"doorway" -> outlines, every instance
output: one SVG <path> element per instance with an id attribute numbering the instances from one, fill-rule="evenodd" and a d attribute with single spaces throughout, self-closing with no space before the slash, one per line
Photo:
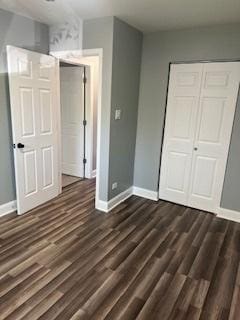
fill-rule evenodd
<path id="1" fill-rule="evenodd" d="M 91 70 L 90 75 L 87 74 L 87 82 L 86 91 L 90 91 L 87 95 L 91 97 L 86 102 L 86 157 L 87 161 L 85 165 L 85 176 L 87 179 L 96 178 L 95 208 L 101 210 L 101 200 L 99 199 L 100 181 L 100 174 L 101 160 L 100 156 L 101 152 L 101 125 L 102 103 L 102 76 L 103 54 L 103 49 L 99 48 L 95 49 L 90 49 L 56 52 L 51 52 L 50 54 L 58 59 L 59 61 L 76 65 L 84 65 L 89 68 L 85 70 Z M 59 187 L 59 193 L 62 193 L 62 183 Z M 59 158 L 59 163 L 61 163 L 61 152 Z M 61 144 L 61 137 L 59 134 L 59 140 Z M 62 181 L 61 173 L 59 179 Z M 88 159 L 92 159 L 92 161 L 88 161 Z"/>
<path id="2" fill-rule="evenodd" d="M 97 168 L 97 131 L 99 95 L 99 59 L 95 56 L 80 57 L 77 62 L 68 62 L 60 59 L 60 93 L 61 115 L 61 126 L 62 158 L 62 185 L 63 187 L 81 180 L 86 179 L 96 178 Z"/>
<path id="3" fill-rule="evenodd" d="M 85 66 L 71 64 L 64 62 L 60 62 L 60 95 L 61 117 L 61 131 L 62 153 L 62 186 L 65 187 L 80 180 L 85 178 L 85 140 L 86 136 L 85 131 L 85 124 L 86 120 L 85 113 L 86 107 L 85 103 L 86 99 L 85 80 Z"/>
<path id="4" fill-rule="evenodd" d="M 240 62 L 212 62 L 206 63 L 172 64 L 170 70 L 166 116 L 160 175 L 159 198 L 210 212 L 216 213 L 220 206 L 221 197 L 234 118 L 240 81 Z"/>

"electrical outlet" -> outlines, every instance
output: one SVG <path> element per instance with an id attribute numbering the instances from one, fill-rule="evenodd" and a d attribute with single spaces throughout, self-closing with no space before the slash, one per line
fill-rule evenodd
<path id="1" fill-rule="evenodd" d="M 116 183 L 115 181 L 112 185 L 112 190 L 117 189 L 118 185 L 117 181 Z"/>

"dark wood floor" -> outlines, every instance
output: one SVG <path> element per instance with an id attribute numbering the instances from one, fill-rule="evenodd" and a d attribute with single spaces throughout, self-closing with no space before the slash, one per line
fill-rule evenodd
<path id="1" fill-rule="evenodd" d="M 64 189 L 64 193 L 52 202 L 23 216 L 11 215 L 0 219 L 0 319 L 48 320 L 107 319 L 155 319 L 187 320 L 240 319 L 240 224 L 219 219 L 210 214 L 161 201 L 157 203 L 133 196 L 107 215 L 94 210 L 94 181 L 80 181 Z"/>

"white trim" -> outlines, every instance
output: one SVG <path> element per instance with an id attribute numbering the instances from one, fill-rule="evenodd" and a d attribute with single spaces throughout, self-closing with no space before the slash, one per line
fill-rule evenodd
<path id="1" fill-rule="evenodd" d="M 148 199 L 155 201 L 158 201 L 158 192 L 133 186 L 124 191 L 109 201 L 104 201 L 98 200 L 97 205 L 97 209 L 104 212 L 108 212 L 130 197 L 130 196 L 134 195 Z"/>
<path id="2" fill-rule="evenodd" d="M 149 199 L 154 201 L 158 201 L 158 192 L 156 191 L 154 191 L 133 186 L 133 194 L 137 196 Z"/>
<path id="3" fill-rule="evenodd" d="M 217 217 L 233 221 L 238 222 L 240 222 L 240 212 L 236 211 L 223 208 L 219 207 L 221 208 L 218 208 L 217 213 Z"/>
<path id="4" fill-rule="evenodd" d="M 91 173 L 92 169 L 93 149 L 93 96 L 92 92 L 93 88 L 93 67 L 90 65 L 85 65 L 86 71 L 86 76 L 87 80 L 86 87 L 86 104 L 85 108 L 86 112 L 86 118 L 87 124 L 86 128 L 85 145 L 85 149 L 87 162 L 85 168 L 85 177 L 88 178 L 92 178 Z"/>
<path id="5" fill-rule="evenodd" d="M 98 199 L 99 200 L 95 202 L 96 209 L 103 212 L 107 212 L 109 211 L 108 208 L 108 203 L 107 201 L 103 201 Z"/>
<path id="6" fill-rule="evenodd" d="M 56 96 L 58 108 L 57 109 L 57 119 L 58 141 L 58 162 L 59 168 L 58 166 L 59 172 L 58 176 L 59 182 L 58 180 L 59 194 L 63 193 L 62 192 L 62 145 L 61 140 L 62 142 L 61 129 L 61 113 L 60 94 L 60 66 L 59 59 L 56 58 L 56 62 L 57 66 L 56 71 L 56 78 L 58 86 L 57 84 L 56 87 Z"/>
<path id="7" fill-rule="evenodd" d="M 4 216 L 5 215 L 9 214 L 17 210 L 17 205 L 16 200 L 13 200 L 13 201 L 0 205 L 0 217 Z"/>
<path id="8" fill-rule="evenodd" d="M 108 202 L 108 211 L 110 211 L 121 203 L 127 199 L 131 196 L 132 196 L 133 192 L 133 188 L 131 187 L 129 188 L 116 196 L 109 201 Z"/>
<path id="9" fill-rule="evenodd" d="M 127 199 L 132 196 L 133 192 L 132 193 L 133 188 L 131 187 L 129 188 L 113 198 L 111 200 L 107 201 L 103 201 L 99 200 L 97 204 L 97 206 L 98 210 L 106 212 L 109 212 L 121 203 L 125 201 Z"/>
<path id="10" fill-rule="evenodd" d="M 91 178 L 95 178 L 96 176 L 96 170 L 97 169 L 93 170 L 91 174 Z"/>
<path id="11" fill-rule="evenodd" d="M 96 189 L 95 206 L 97 210 L 105 211 L 104 208 L 105 208 L 103 204 L 104 202 L 99 199 L 100 183 L 100 153 L 101 145 L 100 147 L 101 135 L 101 124 L 102 102 L 102 74 L 103 52 L 103 48 L 97 48 L 95 49 L 74 50 L 72 51 L 62 51 L 50 52 L 50 56 L 51 55 L 57 58 L 62 61 L 74 63 L 79 64 L 78 59 L 82 57 L 91 56 L 95 56 L 99 57 L 99 84 L 98 105 L 97 128 L 97 154 L 96 173 L 97 171 L 96 178 Z"/>

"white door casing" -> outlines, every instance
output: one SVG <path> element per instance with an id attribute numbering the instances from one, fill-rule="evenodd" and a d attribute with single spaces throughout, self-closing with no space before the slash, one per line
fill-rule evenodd
<path id="1" fill-rule="evenodd" d="M 59 194 L 59 175 L 58 140 L 58 116 L 60 107 L 58 102 L 57 93 L 59 82 L 57 81 L 58 65 L 58 61 L 53 57 L 19 48 L 8 46 L 7 51 L 9 80 L 13 141 L 16 147 L 14 150 L 15 174 L 16 181 L 17 203 L 18 214 L 22 214 L 55 197 Z M 24 149 L 17 148 L 18 143 L 23 143 Z"/>
<path id="2" fill-rule="evenodd" d="M 82 57 L 96 57 L 98 66 L 98 86 L 97 117 L 97 147 L 96 180 L 96 184 L 95 205 L 96 209 L 102 211 L 102 202 L 100 198 L 100 186 L 102 185 L 101 180 L 102 175 L 101 174 L 101 170 L 102 166 L 101 161 L 101 155 L 100 157 L 101 152 L 102 130 L 102 86 L 103 78 L 102 80 L 103 74 L 103 48 L 94 48 L 92 49 L 77 50 L 69 51 L 59 51 L 51 52 L 51 54 L 59 59 L 68 63 L 81 63 Z"/>
<path id="3" fill-rule="evenodd" d="M 240 63 L 236 62 L 229 62 L 225 63 L 209 63 L 172 65 L 170 76 L 165 130 L 160 179 L 159 198 L 215 213 L 220 205 L 222 191 L 229 147 L 238 93 L 240 76 Z M 179 100 L 187 97 L 186 93 L 179 89 L 179 78 L 185 79 L 185 85 L 189 86 L 194 78 L 193 74 L 195 74 L 195 85 L 198 85 L 198 76 L 200 76 L 200 86 L 195 106 L 192 110 L 191 115 L 191 124 L 189 127 L 189 118 L 184 111 L 189 108 L 186 102 L 182 107 L 183 112 L 179 116 Z M 186 151 L 182 142 L 181 130 L 189 133 L 188 137 L 189 145 L 189 159 L 186 155 Z M 174 164 L 169 154 L 173 153 L 176 159 Z M 186 90 L 189 95 L 192 93 L 193 87 Z M 177 139 L 172 133 L 177 132 Z M 199 68 L 197 77 L 196 68 Z M 190 75 L 192 71 L 192 77 Z"/>
<path id="4" fill-rule="evenodd" d="M 62 129 L 62 173 L 79 177 L 84 177 L 84 167 L 83 163 L 84 153 L 84 129 L 83 125 L 84 115 L 84 88 L 83 83 L 84 71 L 84 67 L 77 66 L 75 67 L 60 67 L 60 83 L 61 117 L 62 121 L 61 125 Z"/>

